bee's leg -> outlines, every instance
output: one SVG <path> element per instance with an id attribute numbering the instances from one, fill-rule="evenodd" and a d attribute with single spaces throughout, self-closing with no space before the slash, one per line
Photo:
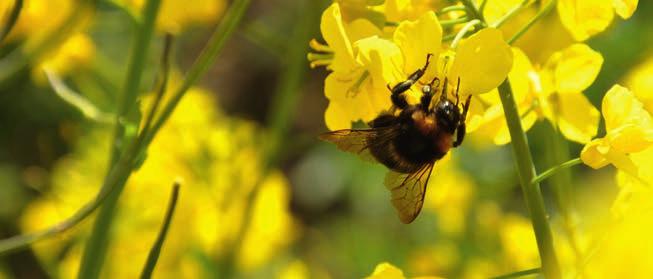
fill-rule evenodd
<path id="1" fill-rule="evenodd" d="M 422 68 L 417 70 L 408 77 L 408 79 L 397 84 L 391 88 L 389 85 L 387 86 L 391 93 L 391 99 L 394 105 L 400 109 L 404 109 L 408 105 L 405 96 L 402 94 L 406 91 L 409 90 L 411 86 L 417 82 L 424 74 L 430 62 L 430 57 L 431 59 L 432 54 L 427 54 L 426 63 Z"/>
<path id="2" fill-rule="evenodd" d="M 431 102 L 433 96 L 438 89 L 440 81 L 438 77 L 436 77 L 428 84 L 423 86 L 422 88 L 422 92 L 423 94 L 421 98 L 421 102 L 420 102 L 423 109 L 428 109 L 429 106 Z M 434 86 L 435 83 L 435 88 Z"/>
<path id="3" fill-rule="evenodd" d="M 456 101 L 456 106 L 458 106 L 459 102 L 459 95 L 460 81 L 460 77 L 458 77 L 457 81 L 457 85 L 455 93 Z"/>
<path id="4" fill-rule="evenodd" d="M 453 144 L 453 148 L 459 146 L 463 142 L 465 134 L 466 134 L 466 117 L 470 104 L 471 99 L 471 95 L 470 94 L 467 98 L 463 107 L 462 117 L 456 130 L 456 139 Z"/>

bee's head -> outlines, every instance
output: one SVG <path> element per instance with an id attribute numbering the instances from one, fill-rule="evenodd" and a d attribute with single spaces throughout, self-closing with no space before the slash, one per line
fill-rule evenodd
<path id="1" fill-rule="evenodd" d="M 455 131 L 458 126 L 459 122 L 461 118 L 461 114 L 459 108 L 449 100 L 445 99 L 438 102 L 435 108 L 435 114 L 438 126 L 443 128 L 452 133 Z"/>

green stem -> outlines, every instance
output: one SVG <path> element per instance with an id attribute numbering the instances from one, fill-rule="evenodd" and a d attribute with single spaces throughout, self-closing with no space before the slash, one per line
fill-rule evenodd
<path id="1" fill-rule="evenodd" d="M 300 88 L 307 66 L 303 55 L 308 50 L 305 43 L 310 39 L 315 26 L 311 24 L 312 20 L 316 15 L 318 5 L 320 1 L 314 1 L 305 9 L 298 9 L 304 11 L 299 23 L 294 31 L 293 37 L 288 42 L 288 54 L 289 60 L 283 73 L 269 112 L 267 125 L 270 133 L 263 143 L 265 149 L 261 157 L 262 163 L 262 171 L 253 189 L 246 198 L 246 206 L 242 223 L 238 230 L 238 236 L 234 241 L 223 261 L 225 271 L 224 278 L 233 277 L 236 257 L 242 246 L 253 218 L 253 207 L 260 187 L 267 175 L 278 162 L 283 140 L 287 133 L 296 110 L 294 109 L 300 97 Z"/>
<path id="2" fill-rule="evenodd" d="M 533 178 L 532 182 L 533 184 L 537 184 L 541 182 L 547 178 L 555 174 L 559 171 L 576 165 L 582 164 L 582 160 L 579 158 L 575 158 L 549 169 L 546 171 L 537 176 L 538 177 Z"/>
<path id="3" fill-rule="evenodd" d="M 532 269 L 524 270 L 511 273 L 494 277 L 491 277 L 491 279 L 503 279 L 516 278 L 529 275 L 537 274 L 541 273 L 541 268 L 534 268 Z"/>
<path id="4" fill-rule="evenodd" d="M 15 25 L 18 19 L 23 6 L 23 0 L 15 0 L 12 9 L 6 22 L 5 22 L 0 30 L 0 44 L 4 40 L 13 28 Z"/>
<path id="5" fill-rule="evenodd" d="M 480 20 L 483 27 L 487 27 L 487 23 L 483 15 L 476 6 L 472 0 L 461 0 L 462 4 L 466 7 L 467 13 L 469 17 Z"/>
<path id="6" fill-rule="evenodd" d="M 134 116 L 137 110 L 136 101 L 141 80 L 148 56 L 150 43 L 154 33 L 154 28 L 161 0 L 148 0 L 143 9 L 143 20 L 138 29 L 132 48 L 131 58 L 129 63 L 124 91 L 118 111 L 114 141 L 112 148 L 111 161 L 112 166 L 123 150 L 124 143 L 133 139 L 125 137 L 125 125 L 133 125 L 137 127 L 137 123 L 124 123 L 124 121 L 136 121 Z M 106 255 L 109 242 L 109 234 L 119 198 L 126 183 L 120 183 L 103 204 L 95 221 L 91 234 L 84 251 L 77 278 L 98 278 Z"/>
<path id="7" fill-rule="evenodd" d="M 502 17 L 500 19 L 490 25 L 494 28 L 499 28 L 509 20 L 519 13 L 523 8 L 527 6 L 528 3 L 530 3 L 530 0 L 524 0 L 519 4 L 514 7 L 509 11 Z"/>
<path id="8" fill-rule="evenodd" d="M 198 81 L 200 77 L 204 75 L 209 68 L 213 63 L 223 48 L 226 42 L 239 24 L 249 5 L 250 0 L 234 0 L 221 23 L 217 27 L 206 46 L 189 70 L 181 86 L 176 90 L 168 104 L 164 107 L 159 117 L 154 123 L 148 134 L 145 135 L 145 146 L 151 142 L 158 131 L 168 119 L 189 88 Z"/>
<path id="9" fill-rule="evenodd" d="M 453 26 L 458 24 L 465 23 L 469 21 L 469 18 L 465 17 L 461 17 L 459 18 L 452 19 L 446 20 L 441 20 L 440 23 L 443 28 L 445 28 Z"/>
<path id="10" fill-rule="evenodd" d="M 78 224 L 98 208 L 117 186 L 125 183 L 131 172 L 131 167 L 133 159 L 129 156 L 122 156 L 109 173 L 98 193 L 94 199 L 86 204 L 73 215 L 63 221 L 43 230 L 33 233 L 20 235 L 5 239 L 0 241 L 0 256 L 28 247 L 31 244 L 43 239 L 55 236 L 68 230 Z M 136 153 L 134 152 L 128 152 L 127 155 Z"/>
<path id="11" fill-rule="evenodd" d="M 163 224 L 155 242 L 152 247 L 149 253 L 147 258 L 146 263 L 142 272 L 140 278 L 143 279 L 151 278 L 152 274 L 157 262 L 168 230 L 170 225 L 177 202 L 179 193 L 180 183 L 176 181 L 173 186 L 172 192 L 165 215 Z"/>
<path id="12" fill-rule="evenodd" d="M 471 28 L 482 23 L 480 20 L 476 19 L 469 21 L 456 35 L 451 44 L 451 49 L 456 49 L 458 44 L 463 37 L 469 32 Z"/>
<path id="13" fill-rule="evenodd" d="M 529 211 L 536 238 L 542 266 L 542 271 L 546 278 L 553 279 L 561 278 L 561 274 L 557 258 L 553 244 L 553 239 L 547 216 L 541 191 L 538 183 L 533 183 L 536 175 L 530 151 L 512 91 L 509 80 L 507 78 L 498 88 L 508 127 L 511 138 L 513 152 L 522 190 L 527 207 Z"/>
<path id="14" fill-rule="evenodd" d="M 437 15 L 440 15 L 455 11 L 466 11 L 466 7 L 457 5 L 453 5 L 455 6 L 449 6 L 444 8 L 437 12 Z"/>
<path id="15" fill-rule="evenodd" d="M 518 31 L 508 40 L 508 44 L 512 44 L 523 35 L 537 22 L 551 11 L 555 5 L 557 1 L 558 0 L 550 0 L 545 7 L 540 10 L 527 24 Z"/>

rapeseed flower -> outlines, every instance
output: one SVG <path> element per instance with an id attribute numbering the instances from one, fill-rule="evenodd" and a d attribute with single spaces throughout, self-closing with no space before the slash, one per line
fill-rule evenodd
<path id="1" fill-rule="evenodd" d="M 650 113 L 653 113 L 653 77 L 653 56 L 651 56 L 639 65 L 634 68 L 627 76 L 624 82 L 626 87 L 632 90 L 636 97 L 644 104 L 644 108 Z"/>
<path id="2" fill-rule="evenodd" d="M 602 112 L 605 120 L 606 134 L 604 137 L 595 139 L 585 145 L 581 153 L 581 158 L 586 165 L 596 169 L 612 164 L 619 169 L 624 171 L 636 177 L 640 177 L 638 167 L 630 158 L 629 154 L 640 152 L 645 150 L 653 145 L 653 121 L 649 113 L 644 109 L 643 105 L 630 90 L 619 85 L 614 85 L 605 95 L 602 102 Z"/>
<path id="3" fill-rule="evenodd" d="M 577 41 L 583 41 L 601 32 L 607 28 L 613 20 L 615 11 L 621 18 L 626 19 L 630 18 L 637 8 L 638 0 L 558 0 L 557 9 L 562 23 Z"/>
<path id="4" fill-rule="evenodd" d="M 156 24 L 158 30 L 166 33 L 178 34 L 193 24 L 210 24 L 215 22 L 221 15 L 225 8 L 225 0 L 194 1 L 172 0 L 164 0 L 161 5 Z M 116 4 L 124 6 L 131 10 L 135 14 L 139 14 L 146 1 L 142 0 L 116 0 Z"/>
<path id="5" fill-rule="evenodd" d="M 391 36 L 386 36 L 384 32 L 365 19 L 358 19 L 349 23 L 343 20 L 339 5 L 335 3 L 323 13 L 321 28 L 323 36 L 329 46 L 319 45 L 315 41 L 311 43 L 315 50 L 326 52 L 328 55 L 321 57 L 315 54 L 308 54 L 313 66 L 326 65 L 332 72 L 325 81 L 325 95 L 331 101 L 325 113 L 326 126 L 332 130 L 349 128 L 352 122 L 361 120 L 370 121 L 381 112 L 390 108 L 390 92 L 386 87 L 402 81 L 416 70 L 425 66 L 427 54 L 433 55 L 435 61 L 422 78 L 423 83 L 427 83 L 436 76 L 442 77 L 448 76 L 450 85 L 455 87 L 459 77 L 461 95 L 485 93 L 498 86 L 505 78 L 512 64 L 512 54 L 499 31 L 491 28 L 485 29 L 460 42 L 455 52 L 442 48 L 442 27 L 434 12 L 430 11 L 423 14 L 414 21 L 404 20 L 394 30 Z M 420 90 L 412 89 L 407 92 L 409 103 L 414 103 L 419 98 Z M 437 70 L 447 65 L 447 69 Z"/>
<path id="6" fill-rule="evenodd" d="M 523 52 L 517 48 L 513 48 L 514 64 L 509 76 L 515 99 L 522 118 L 522 125 L 525 130 L 529 130 L 537 119 L 546 119 L 559 129 L 563 136 L 570 140 L 581 143 L 588 143 L 597 132 L 600 114 L 584 95 L 583 91 L 592 84 L 599 72 L 603 62 L 602 56 L 584 44 L 575 44 L 561 51 L 554 53 L 542 67 L 534 66 Z M 482 133 L 491 137 L 496 144 L 504 144 L 510 141 L 508 130 L 503 115 L 503 109 L 497 96 L 485 95 L 481 103 L 485 103 L 487 107 L 484 114 L 478 124 Z"/>
<path id="7" fill-rule="evenodd" d="M 402 270 L 387 262 L 379 263 L 375 268 L 373 272 L 370 276 L 366 277 L 366 279 L 403 279 L 408 278 L 404 275 Z M 437 279 L 441 277 L 429 276 L 421 276 L 419 277 L 409 277 L 417 279 L 419 278 L 424 279 Z"/>
<path id="8" fill-rule="evenodd" d="M 193 278 L 209 276 L 202 267 L 201 258 L 219 260 L 229 253 L 228 249 L 240 234 L 244 235 L 242 244 L 236 254 L 236 263 L 242 272 L 254 271 L 276 256 L 294 240 L 295 223 L 289 212 L 289 195 L 288 182 L 278 170 L 272 170 L 269 175 L 262 177 L 258 139 L 265 136 L 253 123 L 228 118 L 214 109 L 214 101 L 206 91 L 193 88 L 187 94 L 148 150 L 147 161 L 129 180 L 119 202 L 115 225 L 111 233 L 112 244 L 109 249 L 103 276 L 110 278 L 133 278 L 138 276 L 161 224 L 171 183 L 179 176 L 183 180 L 176 211 L 155 273 L 164 278 Z M 104 155 L 110 148 L 109 131 L 94 129 L 80 139 L 74 152 L 60 160 L 54 167 L 50 191 L 28 205 L 22 218 L 22 230 L 31 231 L 51 225 L 72 213 L 93 197 L 105 173 L 106 159 Z M 63 261 L 63 268 L 57 271 L 58 277 L 75 277 L 88 227 L 80 227 L 55 239 L 47 240 L 35 246 L 36 254 L 48 265 Z M 262 181 L 252 205 L 252 219 L 245 231 L 240 232 L 248 198 L 258 180 Z"/>

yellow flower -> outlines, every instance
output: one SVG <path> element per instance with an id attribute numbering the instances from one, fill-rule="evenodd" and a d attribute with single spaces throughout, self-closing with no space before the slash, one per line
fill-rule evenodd
<path id="1" fill-rule="evenodd" d="M 40 40 L 41 37 L 52 32 L 56 32 L 55 28 L 59 27 L 62 22 L 70 13 L 74 11 L 75 1 L 71 0 L 32 0 L 24 2 L 20 15 L 14 27 L 9 35 L 8 40 L 21 39 L 26 38 L 30 40 Z M 0 8 L 0 22 L 4 24 L 15 1 L 8 0 L 6 1 L 1 1 Z"/>
<path id="2" fill-rule="evenodd" d="M 405 277 L 402 270 L 398 268 L 387 262 L 383 262 L 376 266 L 374 272 L 369 276 L 365 279 L 405 279 Z M 416 279 L 420 278 L 425 279 L 429 278 L 430 279 L 436 279 L 440 277 L 433 276 L 426 276 L 422 277 L 412 277 Z"/>
<path id="3" fill-rule="evenodd" d="M 558 13 L 563 24 L 570 32 L 577 41 L 584 41 L 592 36 L 601 32 L 606 29 L 608 25 L 612 22 L 615 12 L 624 19 L 628 19 L 633 14 L 637 7 L 638 0 L 559 0 L 557 5 Z"/>
<path id="4" fill-rule="evenodd" d="M 225 0 L 194 1 L 174 0 L 166 0 L 162 2 L 158 16 L 156 26 L 161 31 L 176 34 L 180 33 L 184 29 L 194 24 L 210 24 L 215 22 L 221 15 L 225 7 Z M 139 14 L 145 2 L 144 0 L 117 0 L 117 4 L 126 6 L 136 14 Z"/>
<path id="5" fill-rule="evenodd" d="M 226 254 L 240 232 L 244 235 L 241 249 L 236 252 L 238 269 L 245 271 L 255 270 L 282 253 L 295 237 L 295 223 L 289 211 L 289 184 L 279 171 L 274 170 L 262 178 L 260 154 L 261 150 L 255 139 L 266 136 L 252 123 L 228 118 L 215 110 L 210 93 L 193 87 L 187 94 L 148 150 L 146 162 L 129 180 L 119 202 L 119 208 L 111 234 L 112 244 L 109 248 L 103 278 L 132 278 L 137 277 L 160 227 L 170 191 L 170 185 L 178 176 L 183 179 L 179 200 L 166 242 L 155 272 L 162 278 L 186 278 L 211 277 L 202 271 L 202 257 L 218 259 Z M 31 231 L 50 225 L 70 215 L 84 203 L 92 199 L 105 173 L 106 155 L 110 146 L 110 130 L 96 130 L 80 139 L 74 152 L 58 161 L 53 171 L 51 191 L 29 204 L 21 220 L 23 230 Z M 60 237 L 37 244 L 35 249 L 40 259 L 49 264 L 66 262 L 66 269 L 57 270 L 57 277 L 70 278 L 77 272 L 82 249 L 88 233 L 89 226 L 82 226 Z M 262 182 L 252 205 L 252 219 L 244 232 L 238 231 L 244 221 L 244 212 L 250 194 L 258 180 Z M 63 253 L 68 245 L 73 253 Z"/>
<path id="6" fill-rule="evenodd" d="M 348 36 L 347 30 L 358 30 L 357 34 L 363 34 L 365 29 L 351 25 L 347 27 L 337 12 L 337 6 L 333 5 L 324 13 L 322 21 L 322 32 L 325 39 L 334 50 L 334 56 L 329 68 L 334 71 L 325 80 L 325 94 L 330 102 L 325 114 L 327 126 L 331 130 L 349 128 L 352 122 L 360 120 L 370 121 L 382 111 L 391 107 L 390 92 L 386 87 L 402 81 L 414 71 L 423 67 L 428 54 L 432 54 L 435 61 L 422 78 L 422 82 L 428 82 L 437 75 L 443 79 L 445 74 L 442 68 L 444 59 L 454 60 L 446 66 L 450 68 L 446 74 L 452 87 L 456 86 L 459 77 L 461 81 L 460 90 L 461 95 L 485 93 L 498 86 L 505 78 L 512 64 L 512 55 L 500 32 L 494 29 L 485 29 L 460 42 L 456 52 L 446 52 L 441 48 L 442 28 L 434 12 L 426 12 L 414 21 L 402 21 L 393 33 L 392 40 L 379 37 L 380 32 L 372 28 L 367 28 L 369 36 L 355 40 Z M 409 103 L 415 103 L 421 94 L 420 90 L 410 89 L 407 93 Z"/>
<path id="7" fill-rule="evenodd" d="M 56 49 L 52 51 L 51 55 L 46 55 L 44 59 L 39 63 L 39 67 L 35 68 L 32 74 L 34 79 L 38 82 L 45 82 L 45 76 L 43 70 L 51 71 L 60 76 L 68 75 L 72 71 L 78 70 L 89 64 L 95 56 L 95 46 L 89 35 L 82 33 L 77 33 L 66 39 L 63 44 Z"/>
<path id="8" fill-rule="evenodd" d="M 548 60 L 542 69 L 533 66 L 527 56 L 519 48 L 513 48 L 514 64 L 509 76 L 515 99 L 522 118 L 522 124 L 527 131 L 534 123 L 536 119 L 546 119 L 556 126 L 567 139 L 581 143 L 588 143 L 596 133 L 598 126 L 600 114 L 584 95 L 582 91 L 591 85 L 600 70 L 603 60 L 601 55 L 583 44 L 575 44 L 563 50 L 555 53 Z M 510 138 L 503 114 L 503 110 L 498 97 L 492 95 L 483 96 L 480 103 L 485 104 L 487 108 L 477 124 L 480 132 L 491 137 L 496 144 L 504 144 L 509 142 Z"/>
<path id="9" fill-rule="evenodd" d="M 653 113 L 653 78 L 651 78 L 653 75 L 653 55 L 640 65 L 636 67 L 628 74 L 625 82 L 625 86 L 631 89 L 638 99 L 643 103 L 645 108 L 649 113 Z"/>
<path id="10" fill-rule="evenodd" d="M 595 139 L 586 145 L 581 152 L 581 158 L 586 165 L 596 169 L 611 164 L 618 168 L 632 175 L 639 177 L 638 169 L 629 156 L 629 154 L 639 152 L 645 150 L 653 144 L 653 122 L 649 113 L 643 108 L 643 104 L 637 100 L 631 91 L 619 85 L 614 85 L 606 94 L 603 99 L 602 106 L 602 110 L 606 128 L 606 135 L 602 138 Z"/>

